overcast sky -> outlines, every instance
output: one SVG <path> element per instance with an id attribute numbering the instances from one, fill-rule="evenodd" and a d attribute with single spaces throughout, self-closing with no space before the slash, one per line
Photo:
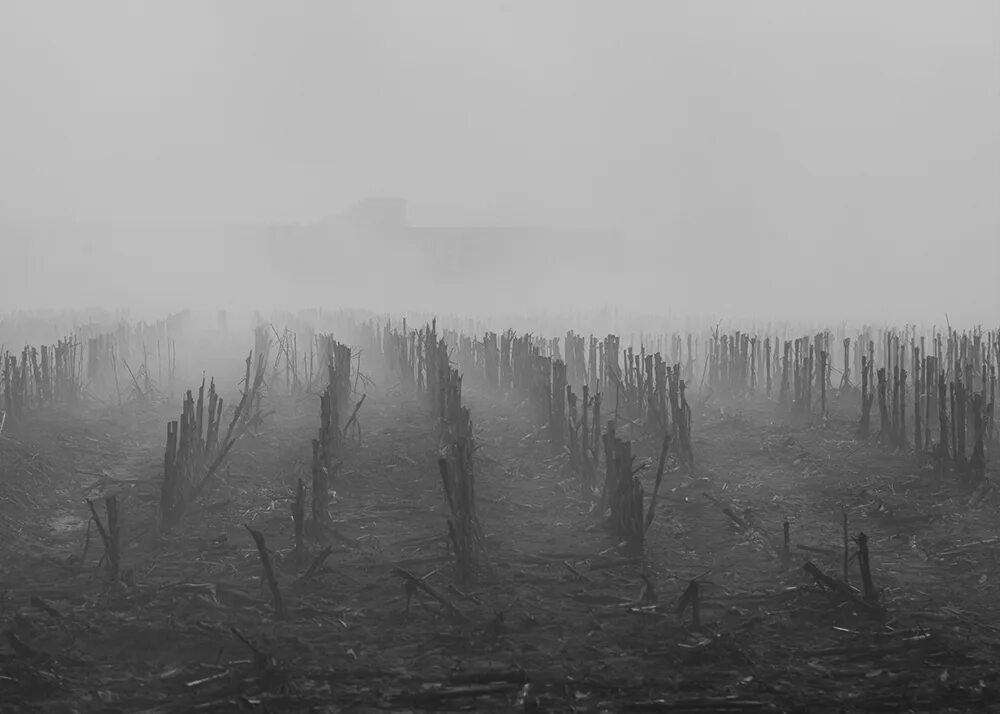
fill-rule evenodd
<path id="1" fill-rule="evenodd" d="M 849 298 L 851 310 L 933 310 L 947 302 L 957 314 L 1000 309 L 1000 2 L 947 0 L 712 1 L 628 0 L 279 1 L 0 0 L 0 223 L 22 224 L 56 219 L 124 225 L 133 222 L 311 222 L 368 195 L 404 196 L 416 223 L 619 225 L 633 243 L 656 236 L 654 260 L 685 272 L 684 293 L 715 280 L 724 294 L 699 297 L 713 310 L 774 311 L 791 299 L 803 310 L 817 310 Z M 32 267 L 4 280 L 5 301 L 51 279 L 51 265 L 22 244 L 13 255 Z M 643 299 L 683 297 L 646 285 Z M 767 290 L 750 290 L 750 275 L 765 276 Z M 655 275 L 647 264 L 639 271 L 645 284 Z M 17 234 L 7 227 L 2 241 L 13 244 Z M 927 284 L 937 274 L 943 291 Z"/>

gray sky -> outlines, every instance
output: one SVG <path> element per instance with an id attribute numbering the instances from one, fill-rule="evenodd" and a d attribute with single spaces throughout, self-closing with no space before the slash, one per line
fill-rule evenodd
<path id="1" fill-rule="evenodd" d="M 937 270 L 955 313 L 1000 306 L 1000 2 L 947 0 L 626 1 L 286 1 L 0 0 L 0 224 L 63 220 L 106 223 L 313 221 L 370 194 L 408 198 L 414 222 L 451 224 L 542 223 L 623 226 L 630 246 L 656 236 L 642 275 L 644 301 L 667 297 L 675 303 L 710 280 L 730 286 L 697 298 L 709 309 L 767 313 L 792 302 L 810 314 L 848 298 L 851 307 L 906 317 L 904 309 L 939 310 L 944 297 L 927 286 Z M 54 257 L 17 242 L 24 269 L 0 289 L 5 299 L 51 279 Z M 656 263 L 687 274 L 662 290 L 649 287 Z M 142 256 L 153 239 L 119 237 L 133 254 Z M 768 290 L 749 290 L 752 277 L 765 279 Z M 63 256 L 64 282 L 76 264 Z M 993 268 L 970 276 L 963 266 Z M 113 299 L 108 289 L 90 299 Z"/>

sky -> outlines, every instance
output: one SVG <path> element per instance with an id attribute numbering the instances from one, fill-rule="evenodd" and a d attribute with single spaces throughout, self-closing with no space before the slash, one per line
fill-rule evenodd
<path id="1" fill-rule="evenodd" d="M 335 0 L 159 0 L 0 0 L 0 235 L 7 261 L 0 297 L 7 306 L 126 301 L 140 293 L 162 305 L 174 299 L 171 286 L 187 283 L 190 299 L 222 300 L 223 292 L 200 291 L 192 273 L 231 283 L 246 266 L 228 254 L 216 231 L 227 223 L 311 223 L 368 196 L 403 196 L 413 223 L 453 225 L 568 225 L 613 227 L 621 239 L 614 245 L 582 245 L 573 265 L 582 275 L 611 280 L 599 297 L 628 307 L 657 305 L 744 314 L 908 320 L 940 311 L 996 324 L 1000 299 L 1000 4 L 992 0 L 830 0 L 625 0 Z M 530 305 L 507 295 L 486 296 L 476 305 L 528 309 L 546 294 L 535 290 Z M 399 262 L 391 283 L 419 290 L 420 278 Z M 288 295 L 313 305 L 331 295 L 299 284 Z M 455 295 L 441 289 L 423 295 L 431 309 L 442 309 Z M 567 291 L 553 281 L 553 304 Z"/>

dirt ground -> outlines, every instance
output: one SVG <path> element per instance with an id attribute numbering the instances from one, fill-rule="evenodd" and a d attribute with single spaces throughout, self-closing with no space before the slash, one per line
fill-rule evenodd
<path id="1" fill-rule="evenodd" d="M 855 405 L 835 406 L 829 422 L 790 422 L 765 403 L 738 412 L 713 402 L 695 406 L 695 473 L 670 464 L 642 561 L 621 556 L 560 459 L 513 406 L 489 403 L 474 392 L 466 395 L 477 433 L 476 470 L 479 514 L 486 536 L 489 571 L 476 586 L 456 588 L 445 548 L 445 513 L 432 424 L 421 403 L 375 392 L 361 408 L 362 442 L 351 444 L 336 482 L 332 510 L 341 539 L 313 578 L 300 578 L 310 563 L 293 559 L 290 502 L 298 478 L 307 478 L 319 407 L 317 398 L 267 397 L 276 414 L 238 445 L 212 491 L 174 534 L 161 535 L 156 525 L 166 421 L 179 416 L 179 404 L 38 415 L 25 424 L 7 424 L 0 444 L 0 711 L 68 712 L 467 710 L 563 712 L 634 711 L 1000 711 L 1000 684 L 994 663 L 1000 642 L 997 501 L 939 476 L 920 456 L 897 454 L 854 440 Z M 821 589 L 801 567 L 807 560 L 838 579 L 843 574 L 842 509 L 846 509 L 850 533 L 868 535 L 875 586 L 880 589 L 886 615 L 861 614 L 841 596 Z M 109 583 L 100 562 L 104 552 L 84 499 L 90 496 L 104 518 L 102 497 L 114 493 L 122 498 L 122 579 Z M 291 616 L 276 620 L 258 555 L 244 523 L 264 533 Z M 394 567 L 413 573 L 460 611 L 453 615 L 428 596 L 408 598 Z M 675 608 L 695 578 L 702 594 L 699 626 Z M 625 430 L 641 459 L 655 456 L 657 438 Z M 791 564 L 782 563 L 782 523 L 790 522 Z M 850 563 L 851 584 L 860 588 L 858 563 Z M 648 495 L 655 464 L 641 472 Z"/>

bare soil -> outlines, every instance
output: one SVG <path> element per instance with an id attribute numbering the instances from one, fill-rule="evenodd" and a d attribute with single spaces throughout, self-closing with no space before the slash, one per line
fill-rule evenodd
<path id="1" fill-rule="evenodd" d="M 777 418 L 773 403 L 734 412 L 711 403 L 697 407 L 694 426 L 696 470 L 670 464 L 642 560 L 622 556 L 565 464 L 516 408 L 467 394 L 476 428 L 478 511 L 486 535 L 489 570 L 475 586 L 456 587 L 445 544 L 446 518 L 433 426 L 421 402 L 373 393 L 362 406 L 362 442 L 350 444 L 335 482 L 333 551 L 312 579 L 299 578 L 325 544 L 313 543 L 308 558 L 293 557 L 291 505 L 297 478 L 308 478 L 311 440 L 318 426 L 318 398 L 268 397 L 276 412 L 255 435 L 241 441 L 208 496 L 175 533 L 159 534 L 157 516 L 166 421 L 179 415 L 179 404 L 43 414 L 5 429 L 0 447 L 0 711 L 99 712 L 458 710 L 576 712 L 621 711 L 1000 711 L 1000 685 L 994 664 L 1000 640 L 997 503 L 942 475 L 921 455 L 894 453 L 854 439 L 855 406 L 845 405 L 825 424 Z M 843 578 L 843 510 L 852 536 L 865 532 L 885 616 L 872 615 L 817 585 L 801 566 L 808 560 L 830 576 Z M 122 577 L 110 581 L 101 562 L 104 551 L 84 498 L 92 498 L 103 519 L 103 497 L 115 493 L 122 499 Z M 276 619 L 255 546 L 243 524 L 264 533 L 291 616 Z M 427 595 L 408 598 L 394 567 L 414 574 L 461 612 L 455 617 Z M 701 584 L 700 626 L 675 607 L 693 579 Z M 625 430 L 641 459 L 654 457 L 659 439 Z M 790 522 L 791 563 L 783 563 L 782 523 Z M 647 494 L 652 490 L 654 463 L 642 472 Z M 858 562 L 851 561 L 849 579 L 860 588 Z"/>

